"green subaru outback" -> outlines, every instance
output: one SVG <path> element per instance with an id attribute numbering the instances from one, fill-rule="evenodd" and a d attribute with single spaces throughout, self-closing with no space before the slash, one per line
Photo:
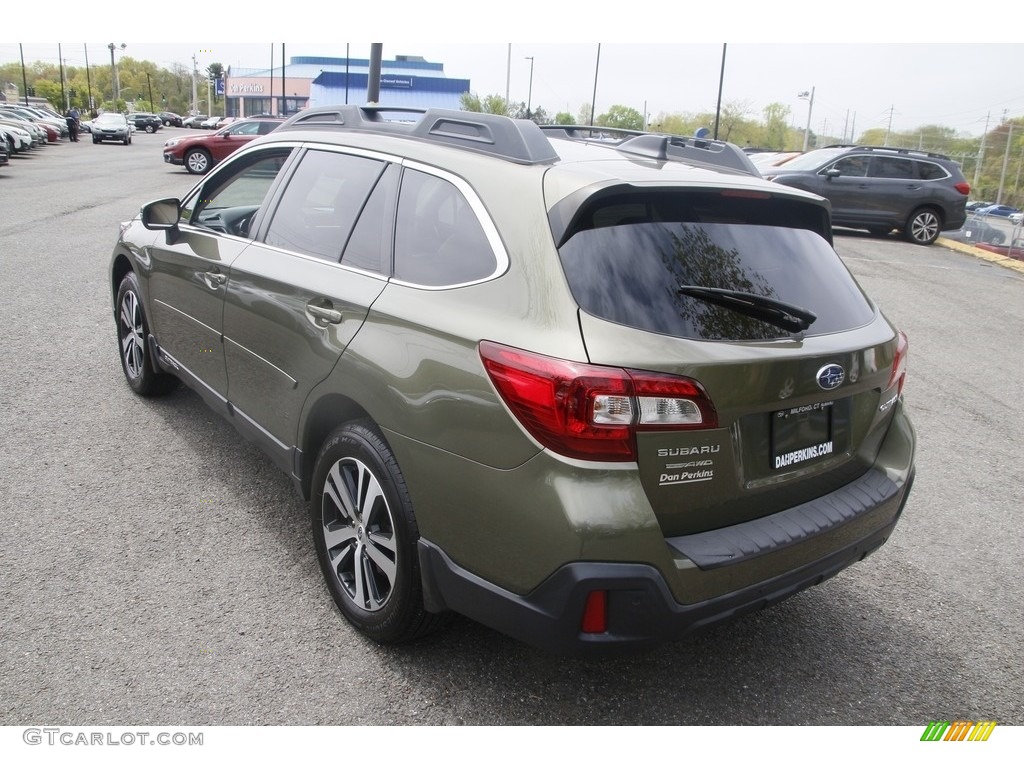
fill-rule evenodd
<path id="1" fill-rule="evenodd" d="M 225 160 L 184 198 L 153 201 L 122 227 L 109 268 L 122 367 L 129 386 L 142 396 L 158 395 L 183 382 L 271 457 L 309 502 L 312 533 L 328 589 L 346 619 L 378 643 L 399 643 L 421 637 L 456 612 L 554 652 L 644 647 L 782 600 L 864 558 L 891 535 L 913 482 L 915 436 L 902 401 L 908 343 L 857 285 L 833 249 L 828 203 L 817 196 L 763 180 L 736 146 L 702 139 L 558 126 L 464 112 L 344 106 L 306 110 Z"/>

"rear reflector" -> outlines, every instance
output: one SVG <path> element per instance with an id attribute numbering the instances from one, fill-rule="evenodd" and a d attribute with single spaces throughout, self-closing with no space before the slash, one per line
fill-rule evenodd
<path id="1" fill-rule="evenodd" d="M 891 388 L 894 384 L 898 384 L 898 394 L 902 394 L 905 381 L 907 368 L 908 340 L 906 336 L 902 331 L 898 331 L 897 346 L 893 361 L 892 369 L 887 389 Z"/>
<path id="2" fill-rule="evenodd" d="M 589 593 L 585 604 L 581 627 L 581 632 L 590 634 L 607 633 L 607 591 L 600 590 Z"/>

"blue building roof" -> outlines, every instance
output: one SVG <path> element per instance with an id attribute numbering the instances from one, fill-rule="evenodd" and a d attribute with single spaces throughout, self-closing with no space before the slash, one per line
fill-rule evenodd
<path id="1" fill-rule="evenodd" d="M 383 105 L 459 109 L 461 95 L 470 91 L 470 79 L 449 78 L 444 75 L 443 64 L 426 61 L 419 57 L 399 56 L 393 60 L 381 61 L 381 73 L 379 103 Z M 284 78 L 310 79 L 309 106 L 314 107 L 348 103 L 363 104 L 367 101 L 370 60 L 361 58 L 352 59 L 312 56 L 293 56 L 284 68 Z M 280 78 L 282 74 L 280 65 L 270 69 L 231 68 L 229 76 L 251 78 Z"/>

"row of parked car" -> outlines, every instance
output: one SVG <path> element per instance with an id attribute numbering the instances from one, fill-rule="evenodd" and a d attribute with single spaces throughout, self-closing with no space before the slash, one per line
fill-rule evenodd
<path id="1" fill-rule="evenodd" d="M 55 112 L 43 108 L 18 104 L 0 103 L 0 166 L 8 164 L 10 157 L 18 154 L 35 150 L 43 146 L 68 138 L 69 132 L 66 119 Z"/>
<path id="2" fill-rule="evenodd" d="M 165 127 L 180 127 L 212 130 L 221 128 L 241 118 L 232 117 L 212 116 L 201 114 L 182 116 L 173 112 L 165 111 L 157 114 L 149 113 L 151 117 L 158 119 L 161 125 Z"/>

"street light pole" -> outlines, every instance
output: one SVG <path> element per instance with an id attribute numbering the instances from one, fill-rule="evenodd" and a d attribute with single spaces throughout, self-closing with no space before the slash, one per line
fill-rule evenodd
<path id="1" fill-rule="evenodd" d="M 798 98 L 805 98 L 809 99 L 807 123 L 805 130 L 803 145 L 803 150 L 805 153 L 808 149 L 809 139 L 809 133 L 815 90 L 813 86 L 810 92 L 804 91 L 798 94 Z"/>
<path id="2" fill-rule="evenodd" d="M 532 85 L 534 65 L 534 56 L 528 56 L 523 58 L 530 60 L 530 72 L 528 93 L 527 114 L 527 119 L 531 119 L 532 95 Z"/>
<path id="3" fill-rule="evenodd" d="M 114 43 L 109 43 L 108 47 L 110 51 L 112 72 L 112 85 L 113 107 L 114 111 L 117 111 L 117 103 L 120 98 L 120 89 L 118 79 L 118 75 L 114 56 L 116 47 Z M 126 44 L 122 43 L 119 47 L 121 51 L 126 50 Z"/>

